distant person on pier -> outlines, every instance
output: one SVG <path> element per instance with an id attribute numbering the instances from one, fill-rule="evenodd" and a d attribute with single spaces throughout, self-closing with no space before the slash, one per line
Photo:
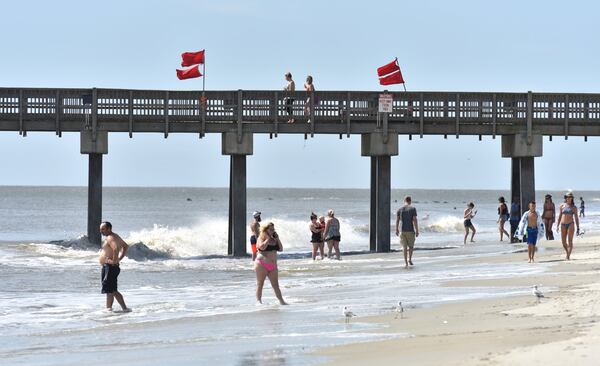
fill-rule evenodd
<path id="1" fill-rule="evenodd" d="M 123 296 L 118 290 L 117 281 L 120 271 L 120 263 L 127 253 L 129 247 L 119 235 L 112 231 L 112 224 L 106 221 L 101 224 L 99 229 L 102 235 L 106 237 L 101 249 L 99 261 L 102 266 L 101 277 L 101 281 L 102 287 L 101 292 L 106 294 L 106 310 L 111 311 L 115 298 L 121 307 L 123 312 L 129 312 L 132 310 L 126 306 Z"/>
<path id="2" fill-rule="evenodd" d="M 307 93 L 307 97 L 305 101 L 304 107 L 304 111 L 306 116 L 309 116 L 308 123 L 312 122 L 311 121 L 310 119 L 311 109 L 311 97 L 312 97 L 315 90 L 315 88 L 313 82 L 313 77 L 309 74 L 306 79 L 306 81 L 304 85 L 304 88 Z M 315 106 L 317 104 L 316 100 L 312 102 Z"/>
<path id="3" fill-rule="evenodd" d="M 321 259 L 324 259 L 324 244 L 320 221 L 317 220 L 317 216 L 315 213 L 311 213 L 310 218 L 311 221 L 309 225 L 309 229 L 311 233 L 312 253 L 312 259 L 315 260 L 317 252 L 320 248 Z"/>
<path id="4" fill-rule="evenodd" d="M 419 236 L 419 232 L 416 208 L 411 205 L 412 201 L 411 196 L 406 196 L 404 199 L 404 206 L 397 211 L 396 226 L 396 235 L 400 237 L 400 241 L 403 248 L 403 251 L 406 269 L 409 265 L 413 266 L 412 258 L 415 240 Z"/>
<path id="5" fill-rule="evenodd" d="M 252 254 L 252 261 L 255 261 L 257 254 L 257 239 L 259 235 L 260 226 L 261 218 L 261 212 L 257 211 L 253 211 L 253 220 L 251 224 L 250 223 L 250 228 L 251 234 L 250 239 Z"/>
<path id="6" fill-rule="evenodd" d="M 294 99 L 290 96 L 286 96 L 284 99 L 285 104 L 285 108 L 288 115 L 288 123 L 294 123 L 295 121 L 293 117 L 293 105 Z M 292 74 L 288 71 L 285 75 L 285 79 L 287 82 L 286 86 L 284 87 L 284 91 L 289 92 L 292 94 L 295 92 L 295 83 L 292 78 Z"/>
<path id="7" fill-rule="evenodd" d="M 498 200 L 499 203 L 498 208 L 498 218 L 497 222 L 499 225 L 500 241 L 504 241 L 502 240 L 505 234 L 510 241 L 510 235 L 504 228 L 505 222 L 509 220 L 510 217 L 508 208 L 505 201 L 504 197 L 500 196 Z"/>
<path id="8" fill-rule="evenodd" d="M 472 220 L 475 216 L 477 212 L 478 211 L 473 211 L 475 206 L 473 202 L 470 202 L 467 207 L 464 211 L 464 220 L 465 234 L 463 243 L 466 244 L 467 238 L 469 234 L 469 230 L 470 231 L 472 232 L 470 242 L 474 242 L 474 236 L 476 232 L 476 230 L 472 222 Z"/>
<path id="9" fill-rule="evenodd" d="M 528 205 L 529 209 L 522 215 L 516 235 L 521 236 L 524 242 L 526 240 L 528 247 L 528 262 L 533 263 L 536 249 L 536 245 L 541 233 L 545 231 L 541 217 L 536 209 L 536 205 L 535 201 L 530 201 Z"/>
<path id="10" fill-rule="evenodd" d="M 580 197 L 580 201 L 579 216 L 585 218 L 585 203 L 582 197 Z"/>
<path id="11" fill-rule="evenodd" d="M 509 221 L 511 230 L 510 235 L 510 242 L 513 243 L 521 241 L 515 236 L 518 227 L 521 216 L 520 206 L 518 202 L 518 198 L 514 197 L 511 204 L 510 217 Z"/>
<path id="12" fill-rule="evenodd" d="M 260 233 L 258 237 L 257 244 L 258 254 L 254 265 L 255 269 L 257 282 L 256 293 L 256 300 L 257 304 L 262 304 L 262 292 L 265 280 L 268 277 L 275 294 L 281 305 L 287 305 L 282 296 L 278 280 L 277 253 L 284 249 L 272 222 L 268 222 L 260 228 Z"/>
<path id="13" fill-rule="evenodd" d="M 560 229 L 562 245 L 566 253 L 566 259 L 569 260 L 573 249 L 573 238 L 575 231 L 575 223 L 576 225 L 576 231 L 578 236 L 580 231 L 579 224 L 579 219 L 576 206 L 574 203 L 574 196 L 572 192 L 568 192 L 564 197 L 565 201 L 560 206 L 558 211 L 557 226 L 557 231 L 559 231 Z"/>
<path id="14" fill-rule="evenodd" d="M 335 249 L 336 257 L 337 260 L 340 260 L 340 253 L 339 244 L 341 240 L 340 227 L 339 220 L 335 217 L 335 213 L 333 209 L 329 209 L 328 212 L 328 218 L 326 222 L 325 231 L 325 235 L 324 239 L 328 245 L 328 258 L 332 260 L 332 249 Z"/>
<path id="15" fill-rule="evenodd" d="M 556 212 L 555 205 L 550 194 L 545 194 L 545 200 L 543 208 L 543 212 L 542 217 L 544 222 L 545 228 L 545 234 L 546 240 L 554 240 L 553 231 L 553 225 L 556 218 Z"/>

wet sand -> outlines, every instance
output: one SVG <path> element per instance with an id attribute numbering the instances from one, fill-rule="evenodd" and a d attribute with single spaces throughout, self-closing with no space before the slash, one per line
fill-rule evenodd
<path id="1" fill-rule="evenodd" d="M 398 338 L 382 341 L 344 345 L 318 351 L 317 354 L 330 357 L 327 365 L 507 365 L 597 365 L 600 356 L 600 298 L 600 236 L 587 236 L 576 239 L 571 261 L 564 261 L 564 252 L 559 241 L 542 242 L 544 249 L 536 254 L 536 262 L 552 264 L 548 271 L 532 276 L 503 279 L 486 279 L 446 282 L 444 286 L 467 287 L 521 286 L 528 288 L 535 284 L 540 284 L 545 296 L 539 303 L 533 295 L 449 303 L 430 308 L 406 309 L 403 319 L 396 319 L 392 312 L 379 316 L 360 318 L 354 321 L 384 324 L 387 332 L 398 334 Z M 462 260 L 462 264 L 521 261 L 528 266 L 527 257 L 527 252 Z"/>

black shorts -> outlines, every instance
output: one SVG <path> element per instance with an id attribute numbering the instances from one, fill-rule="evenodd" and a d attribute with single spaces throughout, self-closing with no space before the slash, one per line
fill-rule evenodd
<path id="1" fill-rule="evenodd" d="M 470 219 L 465 219 L 464 222 L 464 226 L 465 228 L 469 227 L 473 227 L 473 225 Z"/>
<path id="2" fill-rule="evenodd" d="M 341 240 L 341 236 L 331 236 L 326 238 L 325 237 L 325 241 L 335 241 L 340 242 Z"/>
<path id="3" fill-rule="evenodd" d="M 250 238 L 250 242 L 253 246 L 254 245 L 257 243 L 257 237 L 254 235 L 253 234 Z"/>
<path id="4" fill-rule="evenodd" d="M 108 293 L 113 293 L 117 291 L 117 279 L 119 275 L 120 271 L 120 267 L 118 265 L 104 264 L 102 267 L 101 276 L 101 280 L 102 288 L 101 293 L 107 294 Z"/>

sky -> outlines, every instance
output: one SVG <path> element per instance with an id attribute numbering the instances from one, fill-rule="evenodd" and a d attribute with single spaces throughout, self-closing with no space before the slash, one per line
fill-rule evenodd
<path id="1" fill-rule="evenodd" d="M 596 20 L 600 5 L 593 1 L 420 1 L 313 1 L 292 2 L 271 0 L 219 1 L 50 1 L 2 1 L 0 32 L 4 36 L 0 49 L 0 87 L 107 88 L 190 90 L 202 88 L 200 79 L 180 81 L 174 76 L 182 52 L 206 49 L 206 86 L 208 90 L 262 89 L 279 90 L 284 84 L 283 73 L 291 71 L 300 86 L 307 74 L 313 75 L 316 90 L 380 90 L 374 69 L 398 57 L 409 91 L 581 92 L 598 93 L 600 86 L 598 30 Z M 221 156 L 220 135 L 208 135 L 203 140 L 194 135 L 135 134 L 132 140 L 125 134 L 109 134 L 109 154 L 104 157 L 104 186 L 168 186 L 227 187 L 229 180 L 228 156 Z M 337 136 L 281 136 L 272 140 L 263 135 L 254 135 L 254 155 L 248 157 L 248 187 L 368 188 L 371 160 L 360 155 L 360 136 L 339 140 Z M 510 189 L 510 160 L 501 158 L 500 138 L 454 137 L 426 136 L 422 139 L 400 136 L 399 155 L 392 158 L 392 188 Z M 24 139 L 15 132 L 0 132 L 0 185 L 87 185 L 87 156 L 79 154 L 79 135 L 66 132 L 61 139 L 51 133 L 29 133 Z M 544 156 L 535 160 L 537 189 L 599 189 L 600 171 L 594 161 L 600 152 L 597 138 L 573 137 L 566 141 L 556 136 L 552 142 L 544 139 Z M 266 166 L 270 174 L 261 174 Z"/>

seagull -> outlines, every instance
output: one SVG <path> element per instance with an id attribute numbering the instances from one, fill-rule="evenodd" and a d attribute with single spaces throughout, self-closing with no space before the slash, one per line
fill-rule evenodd
<path id="1" fill-rule="evenodd" d="M 395 319 L 399 318 L 398 317 L 399 314 L 401 319 L 403 318 L 404 307 L 403 309 L 402 303 L 403 302 L 399 301 L 396 308 L 396 314 Z"/>
<path id="2" fill-rule="evenodd" d="M 534 285 L 532 290 L 532 294 L 537 297 L 537 302 L 539 303 L 541 298 L 545 297 L 544 296 L 541 290 L 538 289 L 538 285 Z"/>
<path id="3" fill-rule="evenodd" d="M 352 311 L 348 310 L 348 309 L 345 305 L 342 312 L 345 317 L 345 323 L 349 323 L 351 318 L 355 316 L 356 316 Z"/>

